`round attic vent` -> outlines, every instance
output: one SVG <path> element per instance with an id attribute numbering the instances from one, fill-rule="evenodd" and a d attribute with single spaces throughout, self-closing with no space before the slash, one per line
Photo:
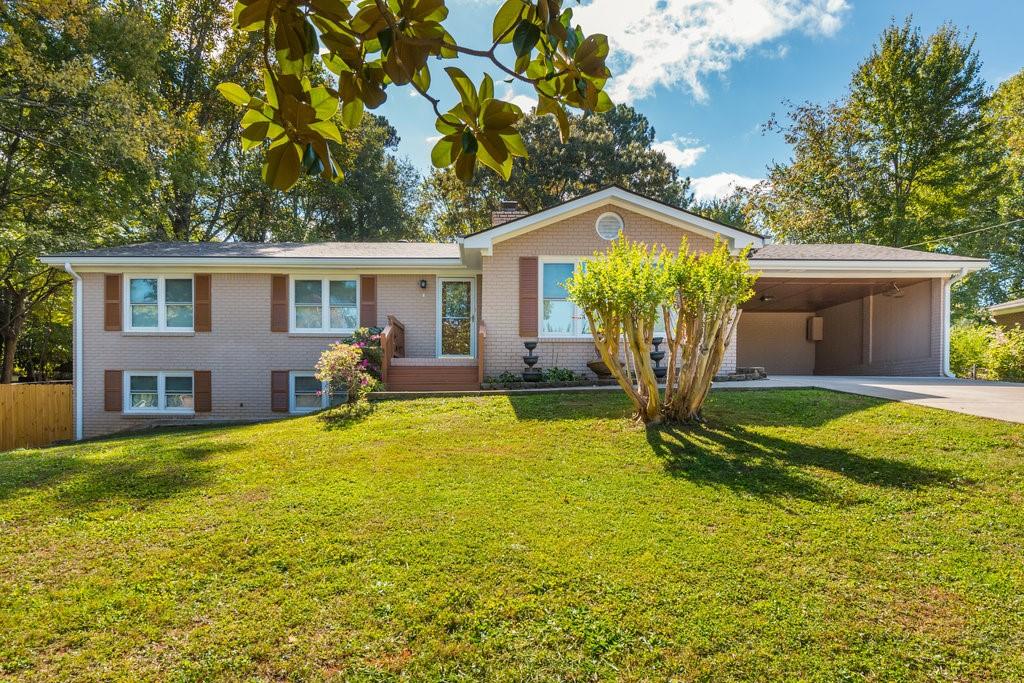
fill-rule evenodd
<path id="1" fill-rule="evenodd" d="M 607 212 L 598 217 L 596 224 L 596 231 L 601 238 L 611 241 L 616 239 L 625 226 L 621 216 L 612 212 Z"/>

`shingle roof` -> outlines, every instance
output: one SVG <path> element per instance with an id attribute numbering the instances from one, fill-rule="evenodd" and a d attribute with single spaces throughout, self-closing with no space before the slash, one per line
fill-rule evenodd
<path id="1" fill-rule="evenodd" d="M 460 249 L 458 244 L 413 242 L 376 242 L 266 243 L 242 242 L 147 242 L 143 243 L 48 255 L 49 258 L 107 257 L 111 258 L 152 257 L 185 258 L 314 258 L 337 259 L 386 259 L 399 258 L 422 259 L 459 259 Z"/>
<path id="2" fill-rule="evenodd" d="M 1016 309 L 1020 308 L 1024 308 L 1024 298 L 1020 298 L 993 305 L 988 307 L 988 310 L 993 313 L 1006 312 L 1016 312 Z"/>
<path id="3" fill-rule="evenodd" d="M 752 253 L 750 260 L 827 260 L 868 261 L 983 261 L 985 260 L 940 253 L 856 243 L 846 244 L 768 244 Z"/>

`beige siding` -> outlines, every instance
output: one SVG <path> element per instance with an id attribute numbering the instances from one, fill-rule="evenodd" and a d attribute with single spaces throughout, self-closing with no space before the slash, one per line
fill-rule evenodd
<path id="1" fill-rule="evenodd" d="M 604 251 L 610 244 L 595 233 L 596 218 L 606 211 L 615 211 L 623 217 L 625 225 L 624 233 L 629 239 L 677 250 L 683 236 L 688 237 L 690 249 L 709 250 L 714 242 L 705 237 L 643 215 L 612 206 L 603 206 L 556 223 L 496 244 L 492 256 L 483 256 L 482 295 L 483 318 L 487 325 L 488 335 L 485 357 L 485 374 L 492 376 L 506 370 L 517 372 L 523 369 L 522 357 L 525 353 L 522 343 L 528 339 L 519 336 L 518 261 L 520 256 L 590 256 L 596 251 Z M 559 366 L 590 375 L 585 363 L 597 357 L 591 340 L 557 340 L 540 338 L 537 350 L 540 368 Z"/>
<path id="2" fill-rule="evenodd" d="M 177 336 L 107 332 L 103 330 L 103 274 L 83 274 L 83 348 L 84 354 L 83 389 L 83 420 L 86 437 L 125 429 L 147 427 L 161 422 L 247 420 L 281 416 L 270 411 L 270 374 L 272 370 L 311 370 L 323 349 L 337 337 L 270 333 L 270 274 L 213 274 L 212 279 L 212 332 Z M 109 370 L 212 370 L 212 412 L 196 418 L 127 416 L 103 410 L 103 372 Z M 378 324 L 382 324 L 390 312 L 407 325 L 407 342 L 409 355 L 433 355 L 435 295 L 433 275 L 382 275 L 378 277 Z M 427 278 L 429 288 L 420 291 L 418 281 Z"/>
<path id="3" fill-rule="evenodd" d="M 826 309 L 817 313 L 824 318 L 824 340 L 817 344 L 815 371 L 821 374 L 936 376 L 942 373 L 943 280 L 934 279 L 904 289 L 904 296 L 900 298 L 877 295 Z"/>
<path id="4" fill-rule="evenodd" d="M 744 312 L 740 318 L 737 331 L 736 366 L 741 367 L 764 367 L 769 374 L 795 374 L 802 375 L 813 374 L 815 365 L 815 343 L 806 341 L 806 322 L 812 313 L 762 312 Z"/>
<path id="5" fill-rule="evenodd" d="M 1024 328 L 1024 311 L 1014 313 L 999 315 L 995 317 L 996 322 L 1005 329 L 1009 329 L 1015 326 L 1019 326 Z"/>

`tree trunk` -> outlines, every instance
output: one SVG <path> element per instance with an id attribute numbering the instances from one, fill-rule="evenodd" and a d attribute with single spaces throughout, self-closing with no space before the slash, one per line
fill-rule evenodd
<path id="1" fill-rule="evenodd" d="M 25 317 L 25 300 L 23 295 L 15 295 L 11 304 L 11 310 L 0 335 L 3 339 L 3 363 L 0 372 L 0 384 L 10 384 L 13 380 L 14 366 L 18 340 L 23 328 Z"/>
<path id="2" fill-rule="evenodd" d="M 21 329 L 17 329 L 13 326 L 3 334 L 3 347 L 4 353 L 2 369 L 0 372 L 0 384 L 10 384 L 13 380 L 14 364 L 17 347 L 17 336 Z M 20 325 L 15 326 L 20 328 Z"/>

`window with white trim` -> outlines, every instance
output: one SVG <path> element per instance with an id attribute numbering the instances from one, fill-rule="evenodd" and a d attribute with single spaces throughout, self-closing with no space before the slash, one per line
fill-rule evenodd
<path id="1" fill-rule="evenodd" d="M 330 393 L 328 382 L 322 382 L 315 377 L 315 373 L 311 371 L 291 371 L 289 375 L 289 410 L 293 413 L 306 413 L 328 408 L 333 404 L 344 402 L 344 396 Z"/>
<path id="2" fill-rule="evenodd" d="M 127 309 L 126 313 L 127 329 L 131 331 L 168 331 L 189 332 L 193 330 L 194 318 L 194 284 L 192 276 L 179 276 L 146 275 L 125 277 L 127 293 L 125 298 Z"/>
<path id="3" fill-rule="evenodd" d="M 359 328 L 358 288 L 358 279 L 337 280 L 325 279 L 292 279 L 291 316 L 292 330 L 298 332 L 331 332 L 350 333 Z"/>
<path id="4" fill-rule="evenodd" d="M 124 413 L 179 413 L 190 414 L 194 412 L 194 380 L 192 372 L 148 371 L 125 372 L 124 391 Z"/>
<path id="5" fill-rule="evenodd" d="M 589 324 L 583 311 L 568 299 L 568 295 L 564 284 L 580 265 L 576 260 L 568 261 L 541 261 L 540 293 L 541 321 L 539 333 L 543 337 L 590 337 Z"/>

